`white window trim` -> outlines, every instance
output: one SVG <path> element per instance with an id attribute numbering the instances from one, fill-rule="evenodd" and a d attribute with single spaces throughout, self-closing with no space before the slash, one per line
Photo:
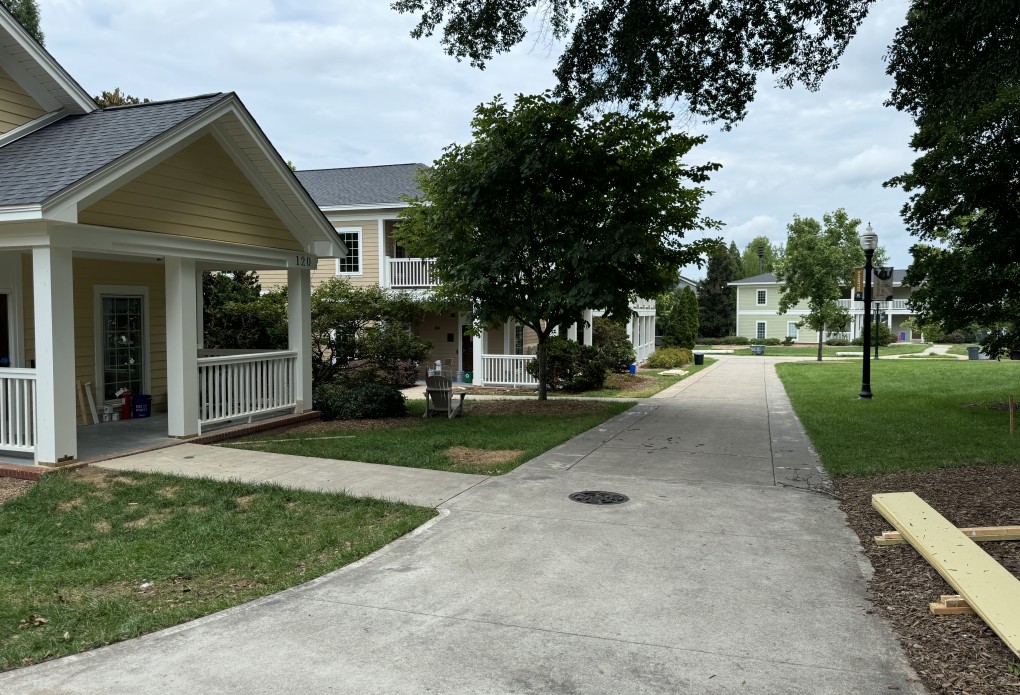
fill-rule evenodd
<path id="1" fill-rule="evenodd" d="M 799 329 L 797 326 L 797 322 L 787 322 L 787 337 L 791 337 L 795 339 L 795 340 L 799 338 Z M 793 332 L 793 335 L 791 335 L 791 327 Z"/>
<path id="2" fill-rule="evenodd" d="M 145 394 L 152 395 L 151 374 L 152 367 L 151 358 L 150 304 L 148 286 L 108 285 L 93 285 L 94 301 L 93 316 L 94 330 L 94 348 L 95 358 L 94 367 L 95 391 L 98 400 L 102 401 L 104 392 L 103 369 L 102 316 L 102 297 L 107 296 L 141 296 L 143 303 L 143 330 L 144 334 L 143 355 L 145 367 L 142 377 Z M 167 340 L 173 339 L 167 335 Z"/>
<path id="3" fill-rule="evenodd" d="M 756 302 L 756 306 L 766 306 L 768 303 L 768 290 L 759 288 L 755 290 Z M 758 301 L 760 294 L 765 292 L 764 301 Z"/>
<path id="4" fill-rule="evenodd" d="M 342 259 L 335 259 L 335 275 L 346 277 L 360 277 L 364 275 L 364 258 L 363 229 L 360 227 L 343 227 L 335 229 L 338 235 L 347 234 L 357 234 L 358 260 L 358 264 L 359 270 L 356 272 L 340 271 Z"/>
<path id="5" fill-rule="evenodd" d="M 755 339 L 767 339 L 767 321 L 755 321 Z M 762 331 L 763 335 L 759 336 L 758 326 L 761 326 L 765 329 Z"/>

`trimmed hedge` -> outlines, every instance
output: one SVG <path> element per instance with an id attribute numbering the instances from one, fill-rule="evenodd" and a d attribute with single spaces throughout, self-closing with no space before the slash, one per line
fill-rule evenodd
<path id="1" fill-rule="evenodd" d="M 693 362 L 693 353 L 690 349 L 684 348 L 671 347 L 658 349 L 645 361 L 645 367 L 656 369 L 673 369 L 682 367 Z"/>
<path id="2" fill-rule="evenodd" d="M 592 344 L 602 354 L 608 368 L 617 373 L 623 373 L 627 372 L 636 355 L 624 325 L 610 320 L 604 317 L 594 317 L 592 324 Z"/>
<path id="3" fill-rule="evenodd" d="M 607 363 L 601 352 L 595 347 L 583 345 L 563 337 L 553 336 L 546 342 L 547 358 L 547 386 L 551 389 L 561 389 L 575 391 L 598 390 L 604 386 L 607 372 Z M 529 362 L 526 368 L 529 374 L 538 379 L 538 359 Z"/>
<path id="4" fill-rule="evenodd" d="M 722 345 L 747 345 L 750 343 L 749 339 L 741 336 L 726 336 L 721 338 L 715 338 L 703 337 L 698 339 L 698 344 L 707 346 Z"/>
<path id="5" fill-rule="evenodd" d="M 351 385 L 347 386 L 335 382 L 321 385 L 314 390 L 313 406 L 322 413 L 323 420 L 372 419 L 392 417 L 401 417 L 407 414 L 406 397 L 393 385 L 376 383 Z"/>

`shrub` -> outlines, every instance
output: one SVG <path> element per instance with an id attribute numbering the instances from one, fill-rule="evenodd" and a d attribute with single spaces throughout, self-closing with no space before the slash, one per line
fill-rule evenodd
<path id="1" fill-rule="evenodd" d="M 832 338 L 825 341 L 825 344 L 829 346 L 844 346 L 851 345 L 849 341 L 845 339 Z"/>
<path id="2" fill-rule="evenodd" d="M 693 363 L 693 354 L 690 349 L 684 348 L 669 347 L 657 349 L 648 359 L 645 363 L 646 367 L 657 369 L 674 369 Z"/>
<path id="3" fill-rule="evenodd" d="M 681 347 L 690 349 L 694 347 L 699 325 L 699 308 L 696 295 L 690 287 L 685 286 L 682 290 L 678 290 L 674 295 L 672 306 L 664 327 L 663 338 L 663 346 L 668 347 Z"/>
<path id="4" fill-rule="evenodd" d="M 547 386 L 551 389 L 562 389 L 576 391 L 597 390 L 604 385 L 606 377 L 606 362 L 599 350 L 592 346 L 586 346 L 556 335 L 546 342 L 547 362 Z M 538 379 L 538 360 L 531 360 L 527 366 L 528 373 Z"/>
<path id="5" fill-rule="evenodd" d="M 782 344 L 785 346 L 789 346 L 793 345 L 794 341 L 794 337 L 788 336 L 783 339 Z"/>
<path id="6" fill-rule="evenodd" d="M 718 344 L 729 345 L 748 345 L 750 342 L 748 338 L 740 336 L 726 336 L 721 338 Z"/>
<path id="7" fill-rule="evenodd" d="M 882 347 L 887 346 L 893 341 L 893 336 L 887 324 L 879 323 L 876 331 L 873 323 L 872 328 L 871 345 L 877 344 Z M 852 345 L 863 346 L 863 337 L 857 337 L 852 341 Z"/>
<path id="8" fill-rule="evenodd" d="M 771 346 L 776 346 L 780 345 L 782 341 L 777 338 L 767 338 L 763 339 L 754 340 L 754 344 L 760 345 Z"/>
<path id="9" fill-rule="evenodd" d="M 314 391 L 313 406 L 322 413 L 323 420 L 370 419 L 403 416 L 407 414 L 405 397 L 394 385 L 374 383 L 347 385 L 336 382 L 319 385 Z"/>
<path id="10" fill-rule="evenodd" d="M 623 373 L 628 371 L 635 358 L 635 353 L 624 325 L 610 320 L 604 317 L 594 317 L 592 328 L 593 345 L 601 354 L 608 369 L 618 373 Z"/>

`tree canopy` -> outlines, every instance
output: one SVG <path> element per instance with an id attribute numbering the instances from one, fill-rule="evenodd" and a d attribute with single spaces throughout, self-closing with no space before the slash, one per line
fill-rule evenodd
<path id="1" fill-rule="evenodd" d="M 729 282 L 737 279 L 737 268 L 730 250 L 724 250 L 709 257 L 706 277 L 698 283 L 697 299 L 699 304 L 699 313 L 700 335 L 707 337 L 721 337 L 734 334 L 736 329 L 736 299 L 735 288 L 727 286 Z"/>
<path id="2" fill-rule="evenodd" d="M 44 44 L 44 34 L 41 29 L 39 8 L 36 0 L 0 0 L 0 4 L 11 13 L 33 38 L 40 44 Z"/>
<path id="3" fill-rule="evenodd" d="M 756 276 L 762 273 L 774 272 L 777 260 L 783 256 L 783 246 L 779 244 L 773 244 L 766 236 L 757 236 L 746 245 L 742 254 L 738 271 L 739 279 Z M 759 264 L 758 248 L 763 250 L 762 264 Z"/>
<path id="4" fill-rule="evenodd" d="M 603 310 L 608 317 L 625 320 L 630 314 L 629 302 L 638 296 L 654 297 L 677 283 L 679 266 L 702 263 L 702 256 L 720 245 L 714 238 L 683 243 L 684 234 L 717 226 L 699 213 L 706 191 L 700 187 L 717 164 L 685 165 L 680 159 L 703 138 L 670 132 L 670 114 L 652 109 L 632 114 L 609 113 L 597 118 L 587 116 L 576 104 L 549 96 L 518 96 L 510 107 L 499 99 L 478 107 L 472 123 L 473 140 L 466 145 L 449 145 L 433 167 L 419 173 L 420 196 L 410 200 L 397 235 L 402 244 L 417 255 L 437 258 L 435 270 L 445 296 L 468 298 L 478 323 L 495 326 L 513 318 L 538 334 L 540 362 L 544 360 L 544 345 L 555 326 L 573 324 L 585 309 Z"/>
<path id="5" fill-rule="evenodd" d="M 772 71 L 781 87 L 799 83 L 816 90 L 825 74 L 834 67 L 874 0 L 718 0 L 711 2 L 675 2 L 668 0 L 397 0 L 391 4 L 397 11 L 416 15 L 419 21 L 411 35 L 418 38 L 439 32 L 445 52 L 479 67 L 525 40 L 528 23 L 536 22 L 549 37 L 567 41 L 556 71 L 561 95 L 573 95 L 583 107 L 608 101 L 635 105 L 643 102 L 664 103 L 685 99 L 691 111 L 710 120 L 730 124 L 742 119 L 756 92 L 758 73 Z"/>
<path id="6" fill-rule="evenodd" d="M 914 262 L 905 280 L 915 288 L 911 300 L 922 322 L 936 322 L 951 331 L 975 324 L 995 329 L 982 343 L 990 354 L 1020 348 L 1020 159 L 1020 31 L 1020 4 L 1010 0 L 971 0 L 952 3 L 915 1 L 889 52 L 888 71 L 896 81 L 889 104 L 914 116 L 917 129 L 910 143 L 919 154 L 909 171 L 890 182 L 911 194 L 902 214 L 910 231 L 920 240 L 912 249 Z"/>
<path id="7" fill-rule="evenodd" d="M 94 101 L 102 108 L 106 108 L 116 106 L 140 104 L 141 103 L 149 103 L 150 99 L 146 98 L 142 99 L 122 92 L 118 86 L 112 92 L 105 90 L 98 96 L 93 97 Z"/>
<path id="8" fill-rule="evenodd" d="M 779 313 L 784 315 L 799 302 L 806 300 L 809 312 L 798 323 L 818 332 L 818 360 L 822 360 L 822 348 L 825 328 L 842 328 L 849 321 L 849 311 L 838 304 L 838 300 L 846 296 L 846 287 L 851 286 L 854 268 L 864 264 L 865 257 L 859 243 L 858 227 L 862 221 L 855 218 L 851 219 L 843 209 L 823 215 L 824 226 L 814 219 L 796 216 L 788 226 L 788 238 L 784 255 L 777 265 L 775 272 L 781 283 Z"/>

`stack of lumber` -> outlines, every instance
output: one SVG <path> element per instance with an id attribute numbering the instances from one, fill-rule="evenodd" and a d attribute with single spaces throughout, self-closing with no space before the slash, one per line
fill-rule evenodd
<path id="1" fill-rule="evenodd" d="M 978 614 L 1016 655 L 1020 657 L 1020 581 L 984 551 L 966 534 L 946 519 L 915 494 L 909 493 L 878 493 L 872 496 L 872 505 L 940 574 L 957 591 L 958 597 L 946 596 L 953 604 L 957 598 Z M 960 603 L 946 607 L 963 607 Z"/>

